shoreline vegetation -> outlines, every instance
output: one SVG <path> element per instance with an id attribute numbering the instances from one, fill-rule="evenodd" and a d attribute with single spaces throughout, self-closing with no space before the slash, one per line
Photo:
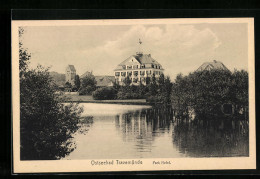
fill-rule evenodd
<path id="1" fill-rule="evenodd" d="M 64 101 L 65 103 L 69 102 L 82 103 L 99 103 L 116 104 L 124 104 L 141 105 L 149 105 L 152 103 L 149 103 L 145 100 L 147 99 L 123 99 L 105 100 L 96 100 L 91 96 L 93 95 L 86 95 L 68 94 L 64 94 L 63 97 L 64 97 Z"/>
<path id="2" fill-rule="evenodd" d="M 239 71 L 235 69 L 234 72 L 224 69 L 219 69 L 204 70 L 199 70 L 192 72 L 187 75 L 178 74 L 173 82 L 169 77 L 165 77 L 162 73 L 158 78 L 153 74 L 152 78 L 146 76 L 146 85 L 141 84 L 133 85 L 128 75 L 124 80 L 122 85 L 120 85 L 115 81 L 112 86 L 101 87 L 97 88 L 95 79 L 92 73 L 88 73 L 91 75 L 83 77 L 82 81 L 84 85 L 80 85 L 78 92 L 72 92 L 63 96 L 66 102 L 106 103 L 121 104 L 137 104 L 150 105 L 161 108 L 172 108 L 176 117 L 181 119 L 194 118 L 195 115 L 207 119 L 230 118 L 241 118 L 248 119 L 248 72 L 243 70 Z"/>

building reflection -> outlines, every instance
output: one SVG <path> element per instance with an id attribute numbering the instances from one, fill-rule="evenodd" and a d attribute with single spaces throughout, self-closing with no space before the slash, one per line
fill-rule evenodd
<path id="1" fill-rule="evenodd" d="M 209 120 L 204 120 L 196 119 L 194 120 L 175 120 L 173 130 L 173 144 L 177 146 L 180 152 L 185 154 L 190 157 L 228 157 L 245 156 L 249 156 L 249 141 L 248 120 L 233 120 L 229 119 Z"/>
<path id="2" fill-rule="evenodd" d="M 135 142 L 135 145 L 138 152 L 147 152 L 151 151 L 153 146 L 153 142 L 155 138 L 160 136 L 167 132 L 169 133 L 172 129 L 171 128 L 172 117 L 169 113 L 165 113 L 165 111 L 157 109 L 146 109 L 146 110 L 131 112 L 123 114 L 117 115 L 115 118 L 115 124 L 122 137 L 124 142 Z"/>

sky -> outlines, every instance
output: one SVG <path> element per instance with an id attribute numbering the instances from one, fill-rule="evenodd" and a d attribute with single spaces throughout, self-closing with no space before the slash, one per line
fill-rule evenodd
<path id="1" fill-rule="evenodd" d="M 74 65 L 78 74 L 81 75 L 87 71 L 93 71 L 93 75 L 114 75 L 113 71 L 118 64 L 137 52 L 140 48 L 138 42 L 140 37 L 142 42 L 141 49 L 144 54 L 149 54 L 160 63 L 165 70 L 165 74 L 171 77 L 171 79 L 175 79 L 176 75 L 180 73 L 185 75 L 196 70 L 202 63 L 215 60 L 220 61 L 228 68 L 232 71 L 235 69 L 242 69 L 247 70 L 248 66 L 248 41 L 247 24 L 239 23 L 201 23 L 199 24 L 178 24 L 134 25 L 114 25 L 104 26 L 100 25 L 70 26 L 28 26 L 24 27 L 24 33 L 21 38 L 24 48 L 27 48 L 29 53 L 31 53 L 30 67 L 34 68 L 39 64 L 47 67 L 51 67 L 49 71 L 55 71 L 61 73 L 65 73 L 65 69 L 67 65 Z"/>

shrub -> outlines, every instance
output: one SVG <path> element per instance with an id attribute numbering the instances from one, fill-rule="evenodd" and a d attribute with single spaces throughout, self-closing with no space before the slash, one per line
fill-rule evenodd
<path id="1" fill-rule="evenodd" d="M 104 88 L 99 88 L 92 93 L 93 98 L 96 100 L 108 100 L 115 99 L 116 97 L 116 90 L 114 88 L 108 87 L 102 87 Z"/>
<path id="2" fill-rule="evenodd" d="M 79 93 L 79 95 L 91 95 L 92 93 L 95 89 L 96 88 L 92 86 L 88 86 L 84 88 L 80 88 Z"/>

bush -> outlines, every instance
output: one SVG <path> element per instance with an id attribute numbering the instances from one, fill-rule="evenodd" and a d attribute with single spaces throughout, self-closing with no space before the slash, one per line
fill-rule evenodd
<path id="1" fill-rule="evenodd" d="M 108 100 L 115 99 L 116 97 L 116 90 L 114 88 L 108 87 L 102 87 L 104 88 L 99 88 L 95 91 L 92 94 L 93 98 L 96 100 Z"/>
<path id="2" fill-rule="evenodd" d="M 91 95 L 92 93 L 95 89 L 96 88 L 92 86 L 88 86 L 84 88 L 80 88 L 79 91 L 79 95 Z"/>

